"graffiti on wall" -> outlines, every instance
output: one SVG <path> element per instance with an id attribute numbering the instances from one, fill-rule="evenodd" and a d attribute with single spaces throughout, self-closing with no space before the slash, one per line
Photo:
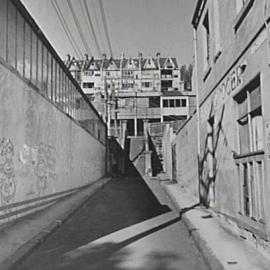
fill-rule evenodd
<path id="1" fill-rule="evenodd" d="M 40 143 L 38 148 L 37 157 L 36 171 L 37 181 L 37 188 L 39 195 L 44 195 L 48 193 L 51 189 L 53 185 L 58 178 L 57 174 L 55 173 L 56 155 L 56 149 L 52 146 L 44 143 Z"/>
<path id="2" fill-rule="evenodd" d="M 8 204 L 12 202 L 15 196 L 16 189 L 16 185 L 15 174 L 13 158 L 14 158 L 14 146 L 10 139 L 2 138 L 0 140 L 0 188 L 1 204 L 4 205 Z"/>

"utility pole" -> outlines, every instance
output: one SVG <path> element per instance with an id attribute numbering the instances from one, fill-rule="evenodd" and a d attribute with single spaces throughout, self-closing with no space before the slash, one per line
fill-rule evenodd
<path id="1" fill-rule="evenodd" d="M 106 74 L 104 77 L 104 82 L 105 98 L 104 96 L 105 100 L 104 104 L 105 116 L 105 120 L 107 127 L 107 136 L 109 137 L 111 136 L 110 127 L 110 115 L 109 102 L 110 104 L 109 99 L 109 97 L 107 81 Z"/>
<path id="2" fill-rule="evenodd" d="M 134 135 L 137 136 L 137 132 L 138 128 L 137 127 L 138 123 L 136 122 L 138 122 L 137 115 L 137 85 L 135 84 L 135 80 L 133 80 L 133 83 L 135 91 L 135 111 L 134 126 Z"/>
<path id="3" fill-rule="evenodd" d="M 107 121 L 108 137 L 112 136 L 111 135 L 111 94 L 110 92 L 112 91 L 108 91 L 108 88 L 107 90 L 107 105 L 108 109 L 107 110 L 108 114 Z"/>
<path id="4" fill-rule="evenodd" d="M 114 136 L 117 137 L 118 137 L 118 132 L 117 117 L 117 101 L 118 101 L 116 96 L 115 93 L 115 84 L 113 84 L 113 88 L 112 91 L 113 89 L 112 93 L 114 102 L 114 130 L 115 128 Z"/>

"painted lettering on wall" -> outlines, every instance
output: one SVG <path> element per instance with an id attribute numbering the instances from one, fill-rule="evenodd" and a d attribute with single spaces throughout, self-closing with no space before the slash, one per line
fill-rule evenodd
<path id="1" fill-rule="evenodd" d="M 242 66 L 237 66 L 223 81 L 215 92 L 214 97 L 214 108 L 218 107 L 223 104 L 227 97 L 231 95 L 231 93 L 237 89 L 238 87 L 242 85 L 242 76 L 241 76 L 243 71 Z"/>
<path id="2" fill-rule="evenodd" d="M 201 118 L 204 119 L 209 119 L 211 113 L 212 115 L 219 107 L 225 103 L 228 97 L 243 84 L 242 73 L 243 75 L 243 64 L 236 67 L 221 83 L 214 92 L 211 99 L 210 97 L 201 108 Z"/>
<path id="3" fill-rule="evenodd" d="M 8 204 L 12 202 L 15 196 L 16 188 L 15 174 L 13 158 L 14 158 L 14 146 L 10 139 L 2 138 L 0 140 L 0 188 L 1 204 L 4 205 Z"/>

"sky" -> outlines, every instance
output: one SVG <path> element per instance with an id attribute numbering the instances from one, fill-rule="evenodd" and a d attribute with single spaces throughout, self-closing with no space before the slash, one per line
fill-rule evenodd
<path id="1" fill-rule="evenodd" d="M 193 48 L 191 20 L 195 6 L 195 0 L 103 0 L 105 16 L 108 28 L 108 32 L 114 57 L 119 57 L 122 52 L 128 57 L 136 57 L 140 51 L 145 56 L 155 56 L 158 51 L 163 57 L 169 56 L 177 57 L 180 65 L 192 63 L 193 52 Z M 83 46 L 79 33 L 66 0 L 21 0 L 62 59 L 65 59 L 67 54 L 77 57 L 65 33 L 52 3 L 56 1 L 79 48 L 83 57 L 86 50 Z M 101 53 L 105 53 L 109 57 L 110 53 L 102 20 L 102 16 L 100 11 L 99 0 L 86 0 L 90 17 L 91 18 Z M 83 6 L 83 0 L 70 0 L 71 4 L 78 19 L 81 28 L 85 36 L 86 42 L 89 48 L 87 54 L 96 58 L 100 57 L 90 28 L 86 10 Z"/>

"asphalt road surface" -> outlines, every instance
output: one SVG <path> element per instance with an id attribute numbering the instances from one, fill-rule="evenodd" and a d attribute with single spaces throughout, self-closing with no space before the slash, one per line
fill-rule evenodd
<path id="1" fill-rule="evenodd" d="M 95 270 L 202 270 L 208 269 L 190 237 L 188 231 L 176 212 L 170 210 L 167 206 L 161 205 L 141 178 L 135 177 L 133 178 L 118 178 L 111 181 L 95 194 L 57 230 L 53 234 L 22 262 L 17 266 L 16 270 L 54 270 L 71 269 L 82 270 L 86 269 Z"/>

